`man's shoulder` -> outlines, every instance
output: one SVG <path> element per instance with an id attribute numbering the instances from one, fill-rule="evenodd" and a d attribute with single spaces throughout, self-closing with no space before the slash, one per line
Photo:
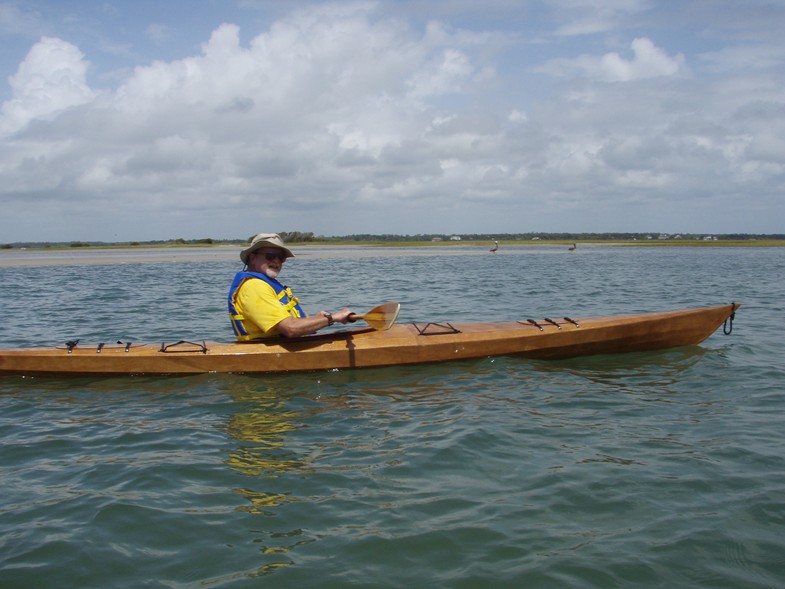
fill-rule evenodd
<path id="1" fill-rule="evenodd" d="M 255 290 L 274 291 L 273 287 L 268 282 L 257 276 L 249 276 L 240 284 L 239 289 L 244 290 Z"/>

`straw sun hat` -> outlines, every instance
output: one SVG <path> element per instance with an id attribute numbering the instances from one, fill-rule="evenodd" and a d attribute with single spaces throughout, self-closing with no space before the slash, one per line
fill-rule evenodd
<path id="1" fill-rule="evenodd" d="M 241 251 L 240 256 L 241 261 L 245 264 L 247 264 L 248 255 L 260 249 L 266 247 L 270 247 L 283 250 L 287 258 L 294 257 L 294 254 L 287 248 L 279 235 L 274 233 L 260 233 L 255 235 L 250 244 L 247 248 Z"/>

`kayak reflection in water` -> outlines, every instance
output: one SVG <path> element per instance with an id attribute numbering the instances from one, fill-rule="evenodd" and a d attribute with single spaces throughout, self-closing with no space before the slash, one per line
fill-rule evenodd
<path id="1" fill-rule="evenodd" d="M 253 238 L 249 246 L 240 253 L 240 259 L 247 266 L 234 277 L 228 296 L 228 307 L 233 328 L 237 339 L 242 341 L 276 336 L 293 337 L 303 336 L 332 325 L 336 322 L 346 324 L 352 312 L 348 307 L 332 313 L 322 311 L 309 317 L 302 308 L 290 288 L 277 281 L 285 260 L 295 256 L 285 245 L 279 235 L 272 233 L 260 233 Z"/>

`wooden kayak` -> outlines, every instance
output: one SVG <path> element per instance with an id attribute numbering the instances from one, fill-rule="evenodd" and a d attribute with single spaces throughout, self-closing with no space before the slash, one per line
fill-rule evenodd
<path id="1" fill-rule="evenodd" d="M 74 342 L 48 348 L 0 349 L 0 375 L 49 376 L 106 375 L 184 375 L 206 373 L 277 373 L 419 364 L 504 355 L 541 359 L 559 359 L 590 355 L 645 351 L 700 344 L 725 323 L 726 334 L 739 304 L 685 310 L 591 318 L 563 318 L 491 323 L 420 323 L 388 325 L 383 331 L 368 327 L 297 338 L 237 343 L 201 342 L 177 342 L 158 344 L 108 344 L 86 345 Z"/>

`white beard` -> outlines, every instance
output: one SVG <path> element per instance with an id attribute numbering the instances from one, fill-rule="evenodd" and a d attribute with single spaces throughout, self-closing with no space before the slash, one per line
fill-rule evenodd
<path id="1" fill-rule="evenodd" d="M 268 268 L 265 274 L 269 277 L 273 279 L 277 279 L 278 274 L 279 276 L 279 271 L 271 268 Z"/>

